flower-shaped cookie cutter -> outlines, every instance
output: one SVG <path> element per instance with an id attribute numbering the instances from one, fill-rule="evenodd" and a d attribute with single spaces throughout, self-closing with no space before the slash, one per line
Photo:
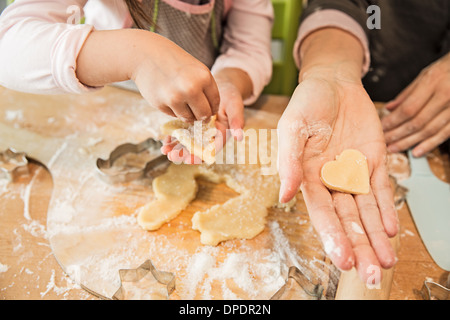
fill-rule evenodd
<path id="1" fill-rule="evenodd" d="M 127 143 L 118 146 L 111 152 L 108 159 L 97 159 L 96 166 L 97 171 L 103 180 L 109 183 L 118 183 L 132 181 L 143 177 L 150 171 L 164 163 L 168 163 L 167 157 L 159 152 L 162 145 L 161 142 L 151 138 L 137 144 Z M 121 170 L 110 170 L 118 159 L 127 154 L 138 154 L 148 150 L 157 153 L 150 161 L 146 162 L 144 166 L 129 168 L 124 168 Z"/>
<path id="2" fill-rule="evenodd" d="M 24 174 L 28 174 L 28 160 L 25 153 L 19 152 L 11 148 L 9 148 L 4 151 L 0 153 L 0 179 L 6 179 L 9 181 L 14 181 L 19 175 Z"/>
<path id="3" fill-rule="evenodd" d="M 144 278 L 150 275 L 159 283 L 166 286 L 167 293 L 166 300 L 175 289 L 175 277 L 174 273 L 163 271 L 157 270 L 152 263 L 151 260 L 147 260 L 136 269 L 119 269 L 120 282 L 120 286 L 111 299 L 116 300 L 125 300 L 127 297 L 127 293 L 123 286 L 123 282 L 134 282 L 136 283 L 140 281 Z M 149 291 L 153 288 L 148 288 Z"/>

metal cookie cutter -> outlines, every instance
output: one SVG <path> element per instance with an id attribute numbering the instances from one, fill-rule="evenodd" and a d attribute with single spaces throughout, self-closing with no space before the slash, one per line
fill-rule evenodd
<path id="1" fill-rule="evenodd" d="M 115 293 L 112 298 L 114 300 L 123 300 L 127 298 L 127 293 L 123 286 L 123 282 L 133 282 L 137 283 L 142 280 L 142 279 L 151 275 L 151 277 L 159 283 L 166 286 L 167 293 L 164 298 L 168 299 L 170 295 L 175 289 L 175 275 L 170 272 L 160 271 L 156 269 L 150 260 L 146 260 L 142 265 L 135 269 L 120 269 L 119 274 L 121 282 L 119 289 Z M 147 287 L 141 290 L 145 292 L 151 291 L 151 287 Z"/>
<path id="2" fill-rule="evenodd" d="M 138 144 L 127 143 L 119 146 L 112 151 L 108 159 L 106 160 L 99 158 L 96 163 L 96 168 L 102 179 L 110 183 L 115 183 L 126 182 L 144 177 L 149 171 L 164 163 L 168 163 L 167 157 L 159 152 L 162 145 L 160 141 L 155 140 L 150 138 Z M 118 159 L 127 154 L 138 154 L 148 150 L 153 151 L 157 154 L 143 165 L 132 167 L 127 167 L 117 170 L 113 170 L 113 166 Z"/>
<path id="3" fill-rule="evenodd" d="M 26 154 L 22 152 L 18 152 L 11 148 L 10 148 L 0 153 L 0 179 L 5 178 L 9 181 L 13 181 L 17 176 L 21 174 L 28 174 L 28 161 L 26 157 Z"/>
<path id="4" fill-rule="evenodd" d="M 424 284 L 422 288 L 422 294 L 426 300 L 450 300 L 450 273 L 447 280 L 447 287 L 444 286 L 438 283 L 431 281 L 428 280 L 424 281 Z"/>
<path id="5" fill-rule="evenodd" d="M 288 288 L 292 278 L 299 285 L 311 300 L 322 300 L 323 287 L 319 284 L 314 284 L 296 267 L 292 265 L 289 269 L 287 278 L 284 285 L 271 297 L 271 300 L 282 300 L 287 288 Z"/>

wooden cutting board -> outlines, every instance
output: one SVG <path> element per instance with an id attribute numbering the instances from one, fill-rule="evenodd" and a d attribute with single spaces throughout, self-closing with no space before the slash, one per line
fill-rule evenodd
<path id="1" fill-rule="evenodd" d="M 215 247 L 204 246 L 199 243 L 199 233 L 190 227 L 192 214 L 236 196 L 235 192 L 224 185 L 199 180 L 199 190 L 196 200 L 177 218 L 154 232 L 143 231 L 136 223 L 136 212 L 143 205 L 152 199 L 151 180 L 145 179 L 124 184 L 110 185 L 99 179 L 95 169 L 96 158 L 106 158 L 115 147 L 126 142 L 138 143 L 149 137 L 157 137 L 160 124 L 169 119 L 147 105 L 138 94 L 110 87 L 98 92 L 84 95 L 45 96 L 17 94 L 18 99 L 0 87 L 0 97 L 5 93 L 5 99 L 0 99 L 0 151 L 12 146 L 45 165 L 53 176 L 54 188 L 48 214 L 48 236 L 54 255 L 67 273 L 89 291 L 101 297 L 110 298 L 120 286 L 119 269 L 136 268 L 147 259 L 151 259 L 157 269 L 175 273 L 177 288 L 170 297 L 174 299 L 194 298 L 199 299 L 268 299 L 284 284 L 289 266 L 296 266 L 310 279 L 324 288 L 324 297 L 332 298 L 359 298 L 387 298 L 389 294 L 391 269 L 386 275 L 382 288 L 369 290 L 356 278 L 354 272 L 341 274 L 328 260 L 310 223 L 306 208 L 300 194 L 294 212 L 277 209 L 270 209 L 266 230 L 252 240 L 232 240 Z M 275 128 L 280 114 L 266 112 L 261 110 L 246 109 L 246 122 L 248 126 L 260 128 Z M 310 298 L 293 285 L 286 291 L 285 298 Z M 141 291 L 132 292 L 137 296 Z M 21 101 L 21 106 L 14 102 Z"/>

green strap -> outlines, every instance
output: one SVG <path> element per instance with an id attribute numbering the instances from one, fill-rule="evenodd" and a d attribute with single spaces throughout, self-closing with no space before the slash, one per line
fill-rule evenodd
<path id="1" fill-rule="evenodd" d="M 152 21 L 152 25 L 150 26 L 150 30 L 151 32 L 155 32 L 155 28 L 157 21 L 159 9 L 159 0 L 155 0 L 154 3 L 153 14 Z"/>
<path id="2" fill-rule="evenodd" d="M 214 48 L 217 50 L 219 49 L 218 38 L 217 40 L 216 29 L 216 23 L 214 7 L 212 11 L 211 22 L 211 35 Z"/>

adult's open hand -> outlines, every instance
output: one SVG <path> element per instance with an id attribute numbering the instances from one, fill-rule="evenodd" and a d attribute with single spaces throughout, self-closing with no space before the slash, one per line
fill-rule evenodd
<path id="1" fill-rule="evenodd" d="M 278 124 L 279 144 L 279 173 L 282 185 L 280 192 L 280 202 L 287 202 L 301 189 L 311 220 L 323 243 L 325 250 L 335 265 L 342 270 L 348 270 L 355 266 L 363 280 L 368 280 L 374 273 L 373 267 L 391 268 L 396 262 L 395 253 L 388 239 L 398 232 L 398 220 L 386 166 L 386 147 L 381 125 L 375 107 L 359 81 L 353 82 L 339 79 L 331 74 L 312 71 L 300 82 Z M 366 156 L 369 168 L 371 189 L 368 195 L 352 195 L 327 189 L 320 179 L 320 169 L 325 162 L 332 160 L 345 149 L 357 149 Z"/>

